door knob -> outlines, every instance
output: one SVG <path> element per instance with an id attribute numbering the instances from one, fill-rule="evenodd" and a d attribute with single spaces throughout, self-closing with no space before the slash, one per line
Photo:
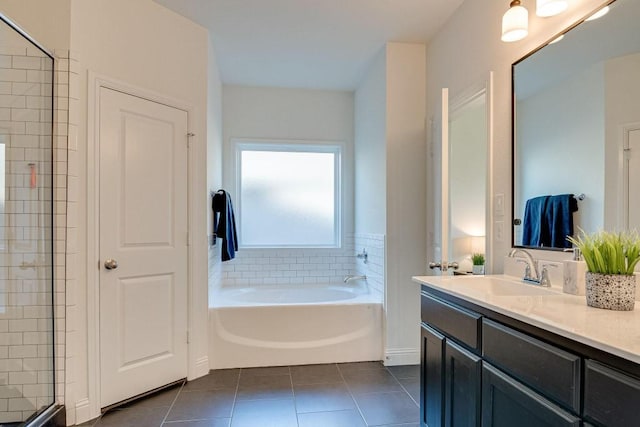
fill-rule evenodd
<path id="1" fill-rule="evenodd" d="M 116 260 L 112 259 L 106 259 L 104 263 L 104 267 L 108 270 L 112 270 L 117 269 L 118 265 L 118 263 Z"/>

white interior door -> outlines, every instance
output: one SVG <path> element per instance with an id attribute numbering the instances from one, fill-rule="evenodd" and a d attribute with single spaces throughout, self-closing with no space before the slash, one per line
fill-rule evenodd
<path id="1" fill-rule="evenodd" d="M 100 259 L 100 361 L 101 407 L 107 406 L 183 378 L 187 376 L 187 180 L 187 112 L 107 88 L 101 88 L 99 121 L 100 171 L 99 243 Z"/>

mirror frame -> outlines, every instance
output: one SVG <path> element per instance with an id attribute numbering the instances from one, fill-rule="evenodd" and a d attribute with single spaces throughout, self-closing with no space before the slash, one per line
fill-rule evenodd
<path id="1" fill-rule="evenodd" d="M 515 81 L 515 67 L 519 64 L 550 44 L 557 38 L 569 32 L 584 23 L 587 19 L 598 11 L 616 2 L 616 0 L 610 0 L 599 6 L 571 25 L 554 35 L 543 43 L 521 57 L 511 65 L 511 162 L 511 219 L 510 223 L 511 231 L 511 248 L 522 248 L 534 250 L 540 250 L 556 252 L 564 252 L 566 248 L 546 247 L 538 247 L 518 245 L 515 244 L 516 232 L 515 234 L 516 220 L 516 200 L 515 196 L 516 188 L 516 160 L 517 155 L 516 151 L 516 104 Z"/>

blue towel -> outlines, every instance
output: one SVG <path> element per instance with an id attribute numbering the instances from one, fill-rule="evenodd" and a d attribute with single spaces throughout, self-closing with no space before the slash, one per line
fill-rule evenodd
<path id="1" fill-rule="evenodd" d="M 225 190 L 218 190 L 212 197 L 212 207 L 214 214 L 214 238 L 216 236 L 224 240 L 223 241 L 221 256 L 222 261 L 227 261 L 235 258 L 235 253 L 238 249 L 237 234 L 236 229 L 234 212 L 230 195 Z"/>
<path id="2" fill-rule="evenodd" d="M 550 196 L 539 196 L 526 201 L 523 225 L 522 245 L 536 247 L 545 246 L 549 246 L 550 240 L 549 230 L 545 223 L 545 213 Z"/>
<path id="3" fill-rule="evenodd" d="M 573 213 L 578 210 L 578 206 L 577 201 L 572 194 L 564 194 L 560 195 L 551 196 L 546 206 L 545 219 L 546 224 L 549 230 L 549 246 L 559 248 L 568 248 L 572 247 L 571 243 L 566 240 L 566 236 L 572 236 L 574 232 Z"/>

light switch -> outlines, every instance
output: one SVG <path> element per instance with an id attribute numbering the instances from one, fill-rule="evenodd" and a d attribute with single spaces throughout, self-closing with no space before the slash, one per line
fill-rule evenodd
<path id="1" fill-rule="evenodd" d="M 504 193 L 498 193 L 495 195 L 494 206 L 494 215 L 497 216 L 504 216 L 504 204 L 505 202 Z"/>

